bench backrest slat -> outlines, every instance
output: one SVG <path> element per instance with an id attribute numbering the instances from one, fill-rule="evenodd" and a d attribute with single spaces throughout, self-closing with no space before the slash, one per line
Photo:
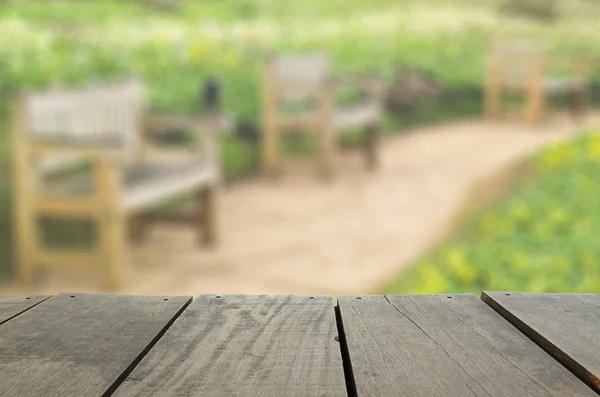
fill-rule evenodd
<path id="1" fill-rule="evenodd" d="M 134 154 L 140 146 L 138 129 L 143 105 L 143 87 L 140 81 L 132 80 L 112 84 L 100 85 L 71 90 L 57 90 L 29 95 L 25 98 L 26 114 L 26 128 L 29 142 L 50 143 L 54 145 L 63 145 L 99 146 L 122 149 L 125 154 Z M 71 158 L 55 158 L 43 160 L 43 169 L 59 167 L 72 162 Z"/>

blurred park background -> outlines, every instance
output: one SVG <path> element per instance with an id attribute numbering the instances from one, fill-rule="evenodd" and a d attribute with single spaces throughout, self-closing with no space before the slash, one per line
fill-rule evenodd
<path id="1" fill-rule="evenodd" d="M 11 203 L 11 150 L 9 126 L 9 103 L 20 90 L 42 90 L 56 84 L 74 86 L 135 75 L 141 78 L 147 88 L 149 107 L 154 110 L 184 113 L 199 111 L 199 87 L 207 78 L 217 78 L 223 89 L 223 109 L 237 124 L 234 132 L 221 137 L 221 158 L 225 182 L 231 189 L 255 178 L 259 165 L 262 66 L 268 54 L 325 51 L 330 57 L 334 74 L 376 74 L 384 77 L 390 86 L 386 103 L 384 135 L 418 134 L 421 126 L 439 125 L 482 116 L 486 63 L 491 41 L 496 37 L 537 39 L 562 56 L 586 55 L 592 61 L 592 101 L 600 91 L 600 71 L 595 62 L 600 59 L 600 2 L 593 0 L 348 0 L 341 1 L 245 0 L 119 0 L 5 1 L 0 1 L 0 278 L 9 281 L 14 274 Z M 400 293 L 432 293 L 477 292 L 482 289 L 539 292 L 600 292 L 600 206 L 598 177 L 600 173 L 600 139 L 590 127 L 519 160 L 518 166 L 493 184 L 502 184 L 501 193 L 466 212 L 441 244 L 419 253 L 419 259 L 398 266 L 397 275 L 373 292 Z M 283 144 L 286 152 L 300 156 L 315 149 L 310 137 L 292 137 Z M 358 138 L 351 132 L 341 138 L 350 147 Z M 53 225 L 55 235 L 68 235 L 67 226 Z M 391 208 L 387 217 L 396 223 L 404 221 Z M 239 193 L 236 208 L 251 205 Z M 543 125 L 533 134 L 545 134 Z M 303 194 L 299 187 L 293 194 Z"/>

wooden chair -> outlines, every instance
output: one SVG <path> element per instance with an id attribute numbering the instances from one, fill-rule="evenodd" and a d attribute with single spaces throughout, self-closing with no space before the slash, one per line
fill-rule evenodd
<path id="1" fill-rule="evenodd" d="M 215 196 L 219 178 L 216 133 L 219 127 L 217 114 L 201 117 L 184 117 L 143 114 L 143 87 L 139 81 L 133 80 L 107 85 L 100 85 L 74 90 L 59 90 L 22 96 L 16 103 L 14 113 L 15 232 L 17 243 L 17 259 L 19 274 L 24 281 L 31 282 L 35 270 L 41 267 L 98 265 L 103 267 L 106 283 L 111 286 L 118 285 L 121 279 L 122 265 L 126 257 L 126 232 L 128 221 L 143 220 L 142 214 L 168 199 L 194 192 L 198 194 L 198 216 L 192 219 L 200 229 L 204 243 L 213 242 L 216 236 L 215 223 Z M 50 249 L 43 245 L 38 220 L 45 216 L 74 219 L 92 219 L 96 223 L 98 240 L 94 252 L 69 251 Z M 152 142 L 152 132 L 171 128 L 193 130 L 198 139 L 194 147 L 165 150 Z M 72 173 L 66 172 L 87 159 L 92 174 L 74 178 Z"/>
<path id="2" fill-rule="evenodd" d="M 500 118 L 502 94 L 509 93 L 521 95 L 525 98 L 524 120 L 533 126 L 539 124 L 548 98 L 553 95 L 568 93 L 572 93 L 574 98 L 572 111 L 575 116 L 581 117 L 585 112 L 589 101 L 588 68 L 587 62 L 580 60 L 575 61 L 553 58 L 548 56 L 541 45 L 531 42 L 517 42 L 515 43 L 495 43 L 489 62 L 487 82 L 485 111 L 488 119 L 495 119 Z M 568 67 L 570 74 L 567 78 L 556 78 L 551 76 L 552 68 L 556 66 Z"/>
<path id="3" fill-rule="evenodd" d="M 332 79 L 329 75 L 329 62 L 325 55 L 317 53 L 300 56 L 289 56 L 271 59 L 266 66 L 264 75 L 262 161 L 264 174 L 271 175 L 279 172 L 280 153 L 279 142 L 281 134 L 293 130 L 313 131 L 317 134 L 319 167 L 323 176 L 331 176 L 333 169 L 333 157 L 337 135 L 348 128 L 361 127 L 365 129 L 364 149 L 367 165 L 371 169 L 375 168 L 378 162 L 377 149 L 378 136 L 381 122 L 384 87 L 383 82 L 377 79 Z M 361 104 L 346 110 L 336 105 L 336 95 L 342 88 L 361 88 L 363 100 Z M 314 108 L 292 114 L 281 110 L 281 106 L 294 101 L 313 102 Z"/>

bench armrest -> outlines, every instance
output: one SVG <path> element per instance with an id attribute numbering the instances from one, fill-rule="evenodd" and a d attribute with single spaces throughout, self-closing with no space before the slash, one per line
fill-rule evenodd
<path id="1" fill-rule="evenodd" d="M 144 115 L 144 138 L 146 139 L 153 135 L 159 130 L 167 131 L 166 135 L 177 133 L 184 131 L 192 131 L 198 139 L 195 146 L 176 150 L 170 149 L 162 151 L 154 151 L 155 156 L 161 153 L 175 156 L 178 153 L 189 156 L 194 153 L 202 155 L 204 160 L 214 165 L 218 164 L 218 139 L 222 132 L 231 127 L 231 121 L 219 113 L 213 112 L 197 116 L 193 116 L 162 114 L 148 114 Z"/>
<path id="2" fill-rule="evenodd" d="M 546 60 L 546 68 L 558 67 L 565 68 L 571 71 L 576 77 L 581 78 L 588 78 L 590 71 L 590 62 L 588 59 L 581 57 L 564 57 L 556 55 L 549 55 Z"/>

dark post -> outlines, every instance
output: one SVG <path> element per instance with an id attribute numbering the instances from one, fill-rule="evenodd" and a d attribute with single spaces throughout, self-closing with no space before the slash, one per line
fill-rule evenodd
<path id="1" fill-rule="evenodd" d="M 202 90 L 202 100 L 205 108 L 210 111 L 214 111 L 219 110 L 220 106 L 220 86 L 217 80 L 213 78 L 211 78 L 204 82 Z"/>

